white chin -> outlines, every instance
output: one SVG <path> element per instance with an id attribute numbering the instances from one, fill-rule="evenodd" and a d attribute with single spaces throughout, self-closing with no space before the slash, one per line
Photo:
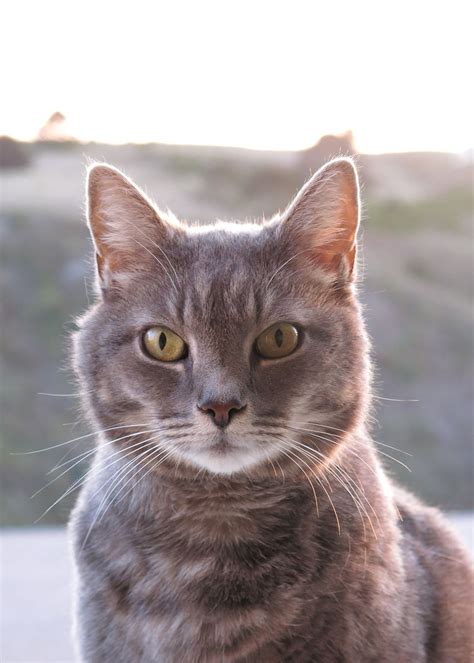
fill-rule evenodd
<path id="1" fill-rule="evenodd" d="M 247 469 L 268 460 L 269 454 L 262 451 L 247 449 L 230 447 L 223 451 L 210 449 L 199 451 L 187 451 L 185 454 L 187 460 L 201 469 L 205 469 L 215 474 L 226 475 L 234 474 Z"/>

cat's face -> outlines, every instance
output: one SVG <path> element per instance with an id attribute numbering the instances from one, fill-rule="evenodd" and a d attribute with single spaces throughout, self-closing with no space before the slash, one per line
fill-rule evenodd
<path id="1" fill-rule="evenodd" d="M 114 429 L 106 437 L 125 436 L 131 426 L 151 432 L 143 435 L 170 463 L 181 463 L 223 475 L 272 464 L 295 453 L 302 444 L 325 457 L 333 453 L 345 431 L 354 426 L 363 410 L 367 376 L 365 339 L 351 283 L 358 218 L 357 180 L 351 162 L 340 160 L 326 167 L 305 187 L 281 219 L 262 224 L 223 224 L 189 227 L 163 218 L 128 180 L 111 168 L 98 165 L 90 171 L 89 218 L 96 247 L 102 298 L 85 319 L 76 340 L 77 367 L 94 414 L 101 427 Z M 135 436 L 121 444 L 135 443 L 140 452 Z"/>

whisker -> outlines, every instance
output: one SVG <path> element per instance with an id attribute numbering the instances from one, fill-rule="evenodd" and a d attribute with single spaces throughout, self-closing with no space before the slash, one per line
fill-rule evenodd
<path id="1" fill-rule="evenodd" d="M 296 432 L 304 432 L 317 439 L 323 442 L 334 445 L 337 444 L 336 440 L 340 440 L 341 438 L 330 433 L 324 433 L 316 432 L 315 429 L 307 429 L 295 427 L 287 427 L 288 430 L 292 430 Z M 351 447 L 351 443 L 347 439 L 343 441 L 345 445 L 344 450 L 349 453 L 350 453 L 360 460 L 373 475 L 377 476 L 374 468 L 369 465 L 366 460 Z"/>
<path id="2" fill-rule="evenodd" d="M 409 472 L 411 473 L 413 471 L 407 465 L 398 459 L 383 451 L 382 452 L 379 448 L 378 453 L 396 462 Z"/>
<path id="3" fill-rule="evenodd" d="M 333 477 L 350 496 L 353 501 L 358 513 L 361 520 L 362 525 L 364 532 L 364 538 L 366 538 L 366 529 L 360 506 L 362 506 L 363 511 L 366 513 L 358 498 L 352 492 L 344 482 L 337 474 L 334 470 L 334 468 L 326 467 L 326 471 Z M 309 458 L 313 457 L 309 453 L 304 451 L 300 449 L 300 453 L 305 454 Z M 330 485 L 328 481 L 329 487 Z"/>
<path id="4" fill-rule="evenodd" d="M 267 452 L 266 455 L 267 458 L 272 467 L 275 477 L 277 477 L 277 474 L 276 469 L 271 457 L 270 453 Z"/>
<path id="5" fill-rule="evenodd" d="M 362 509 L 370 524 L 375 537 L 377 537 L 369 515 L 363 504 L 359 495 L 364 499 L 378 522 L 378 516 L 361 487 L 359 487 L 351 476 L 336 462 L 332 461 L 330 465 L 325 465 L 325 470 L 331 474 L 352 498 L 361 518 L 365 534 L 365 526 L 360 509 Z M 313 453 L 325 461 L 329 460 L 320 452 L 296 440 L 291 440 L 298 446 L 302 446 L 307 449 L 306 453 L 309 457 Z M 348 482 L 349 486 L 344 482 L 344 478 Z M 349 488 L 353 486 L 354 492 Z"/>
<path id="6" fill-rule="evenodd" d="M 70 486 L 68 488 L 64 493 L 47 508 L 35 522 L 34 524 L 36 524 L 60 502 L 66 497 L 70 494 L 84 485 L 88 477 L 95 471 L 99 473 L 103 472 L 110 465 L 106 464 L 107 465 L 97 468 L 93 467 L 88 469 L 87 472 L 80 477 Z M 152 441 L 155 438 L 150 438 L 150 440 L 145 440 L 142 444 Z M 115 461 L 111 464 L 112 465 L 119 461 Z"/>
<path id="7" fill-rule="evenodd" d="M 137 470 L 120 489 L 118 494 L 111 499 L 108 505 L 106 503 L 107 499 L 112 493 L 118 481 L 113 482 L 112 486 L 108 489 L 97 510 L 95 516 L 83 541 L 81 549 L 84 547 L 95 525 L 101 521 L 105 514 L 112 505 L 118 503 L 116 498 L 120 495 L 128 484 L 133 480 L 135 476 L 148 466 L 152 459 L 160 458 L 160 462 L 155 465 L 146 473 L 142 479 L 150 472 L 174 452 L 173 450 L 167 450 L 162 448 L 158 448 L 146 454 L 139 463 L 137 462 L 124 474 L 120 477 L 119 482 L 122 482 L 124 478 L 138 466 Z M 131 490 L 135 487 L 133 486 L 122 496 L 121 500 L 128 495 Z M 129 467 L 130 461 L 126 467 Z"/>
<path id="8" fill-rule="evenodd" d="M 319 505 L 315 488 L 308 475 L 305 471 L 299 464 L 296 460 L 290 457 L 287 452 L 289 451 L 287 448 L 285 452 L 282 448 L 280 451 L 284 455 L 291 461 L 296 464 L 303 473 L 308 481 L 313 493 L 314 498 L 315 502 L 317 516 L 319 519 Z"/>
<path id="9" fill-rule="evenodd" d="M 179 290 L 177 286 L 173 280 L 168 270 L 161 260 L 151 251 L 145 246 L 140 242 L 134 238 L 132 238 L 135 242 L 150 254 L 154 259 L 162 268 L 168 277 L 176 293 L 179 295 Z"/>
<path id="10" fill-rule="evenodd" d="M 314 477 L 325 493 L 330 503 L 335 516 L 339 537 L 341 534 L 341 528 L 339 518 L 333 501 L 329 493 L 320 479 L 315 473 L 313 468 L 306 463 L 302 458 L 298 456 L 287 442 L 283 439 L 279 438 L 281 442 L 285 443 L 287 444 L 286 449 L 287 452 L 295 456 L 310 470 Z M 310 484 L 313 485 L 311 482 L 310 480 Z"/>
<path id="11" fill-rule="evenodd" d="M 145 477 L 169 457 L 175 454 L 177 452 L 173 449 L 163 449 L 162 452 L 163 456 L 159 456 L 159 462 L 152 466 L 139 480 L 136 485 L 143 481 Z M 126 493 L 122 495 L 120 499 L 117 503 L 123 500 L 136 486 L 132 486 Z M 135 473 L 128 481 L 127 483 L 131 482 L 136 475 Z M 145 468 L 141 467 L 138 473 L 142 471 Z M 127 484 L 124 485 L 121 490 L 123 493 L 123 490 Z M 144 466 L 146 467 L 151 463 L 148 463 Z"/>
<path id="12" fill-rule="evenodd" d="M 366 496 L 364 491 L 360 489 L 349 474 L 338 464 L 333 461 L 330 465 L 325 466 L 326 471 L 330 473 L 350 495 L 359 513 L 365 533 L 365 524 L 360 509 L 361 507 L 368 520 L 375 538 L 377 537 L 371 518 L 359 497 L 359 493 L 364 498 L 378 522 L 378 516 Z M 299 441 L 291 438 L 287 438 L 300 448 L 302 447 L 305 449 L 308 456 L 313 455 L 316 459 L 319 457 L 325 462 L 331 460 L 315 449 L 311 448 Z M 352 485 L 355 492 L 354 494 L 350 487 Z M 344 478 L 350 484 L 348 485 L 344 482 Z"/>
<path id="13" fill-rule="evenodd" d="M 78 479 L 56 500 L 33 522 L 36 524 L 42 520 L 44 516 L 48 513 L 67 496 L 82 486 L 84 477 L 82 476 Z"/>
<path id="14" fill-rule="evenodd" d="M 391 445 L 387 444 L 371 438 L 374 443 L 378 445 L 386 447 L 405 455 L 412 457 L 413 454 L 403 450 Z M 323 429 L 327 428 L 341 432 L 344 434 L 349 435 L 349 431 L 338 428 L 324 424 L 314 424 L 311 422 L 307 422 L 311 425 L 316 425 Z M 330 433 L 324 430 L 319 432 L 323 432 L 329 435 L 333 435 L 336 439 L 343 440 L 345 439 L 341 436 L 337 436 Z M 299 423 L 298 421 L 294 423 Z M 305 430 L 304 428 L 300 430 Z"/>
<path id="15" fill-rule="evenodd" d="M 67 398 L 76 398 L 82 396 L 83 394 L 79 392 L 80 393 L 66 394 L 53 393 L 41 392 L 37 392 L 37 395 L 42 396 L 54 397 Z"/>
<path id="16" fill-rule="evenodd" d="M 277 464 L 281 472 L 284 483 L 286 479 L 283 469 L 280 464 L 278 460 L 279 459 L 274 459 L 276 464 Z"/>
<path id="17" fill-rule="evenodd" d="M 410 453 L 393 446 L 381 442 L 376 440 L 374 440 L 375 444 L 391 449 L 405 455 L 409 457 L 413 457 L 413 454 Z"/>
<path id="18" fill-rule="evenodd" d="M 145 233 L 142 228 L 140 228 L 128 221 L 125 222 L 133 226 L 136 231 L 140 232 L 145 238 L 159 250 L 164 257 L 168 263 L 173 272 L 176 279 L 175 284 L 177 290 L 178 290 L 177 283 L 179 281 L 179 277 L 177 272 L 174 266 L 166 253 L 159 244 L 158 244 Z"/>
<path id="19" fill-rule="evenodd" d="M 418 399 L 406 399 L 390 398 L 373 395 L 373 398 L 380 400 L 393 402 L 408 403 L 417 403 L 421 401 Z"/>
<path id="20" fill-rule="evenodd" d="M 75 450 L 80 443 L 76 441 L 71 448 L 66 449 L 65 453 L 61 455 L 61 456 L 53 467 L 49 470 L 46 473 L 47 476 L 61 467 L 61 464 L 66 461 L 67 458 L 70 453 Z"/>
<path id="21" fill-rule="evenodd" d="M 151 458 L 163 452 L 163 448 L 155 446 L 151 449 L 147 449 L 136 457 L 126 463 L 125 465 L 112 475 L 106 483 L 101 485 L 98 490 L 94 493 L 94 497 L 99 495 L 108 483 L 108 487 L 103 496 L 100 502 L 90 526 L 82 543 L 83 548 L 89 537 L 94 527 L 102 518 L 113 502 L 113 498 L 107 506 L 107 501 L 112 494 L 116 486 L 126 478 L 131 472 Z"/>
<path id="22" fill-rule="evenodd" d="M 314 250 L 312 249 L 305 249 L 298 252 L 292 256 L 280 265 L 272 275 L 266 284 L 266 288 L 270 287 L 269 286 L 280 271 L 288 264 L 293 260 L 304 253 L 311 252 Z"/>
<path id="23" fill-rule="evenodd" d="M 32 499 L 45 489 L 67 473 L 72 469 L 83 461 L 87 457 L 96 453 L 97 449 L 96 447 L 93 449 L 85 452 L 71 461 L 67 461 L 58 467 L 57 469 L 74 461 L 76 461 L 62 472 L 47 483 L 41 488 L 31 495 Z M 100 446 L 105 446 L 133 436 L 150 434 L 157 431 L 143 431 L 141 432 L 132 434 L 114 439 Z M 140 441 L 132 445 L 127 445 L 126 449 L 131 449 L 144 443 Z M 112 454 L 113 456 L 122 451 L 124 451 L 121 449 Z"/>
<path id="24" fill-rule="evenodd" d="M 325 435 L 320 433 L 312 432 L 316 429 L 307 429 L 292 427 L 288 428 L 297 432 L 302 431 L 306 432 L 311 436 L 318 440 L 332 444 L 337 444 L 334 439 L 331 439 L 330 433 L 328 437 Z M 350 446 L 347 442 L 347 440 L 344 440 L 345 445 L 343 450 L 350 453 L 360 460 L 371 472 L 375 476 L 377 476 L 373 468 L 353 449 Z M 321 453 L 318 451 L 310 447 L 306 447 L 315 453 Z M 337 436 L 335 436 L 337 440 L 342 439 Z M 304 444 L 302 443 L 298 441 L 299 444 Z"/>
<path id="25" fill-rule="evenodd" d="M 10 456 L 11 455 L 28 455 L 40 453 L 64 446 L 71 443 L 81 440 L 113 430 L 134 427 L 134 428 L 141 427 L 149 425 L 150 424 L 127 424 L 125 425 L 118 425 L 98 431 L 94 431 L 90 433 L 77 437 L 67 441 L 44 448 L 25 452 L 11 452 Z"/>
<path id="26" fill-rule="evenodd" d="M 74 462 L 74 461 L 78 459 L 82 460 L 93 454 L 98 450 L 106 447 L 122 440 L 141 435 L 148 435 L 153 433 L 160 432 L 168 429 L 160 427 L 155 429 L 147 429 L 116 438 L 113 439 L 106 442 L 102 442 L 91 449 L 84 452 L 54 467 L 48 471 L 48 475 L 64 466 Z"/>

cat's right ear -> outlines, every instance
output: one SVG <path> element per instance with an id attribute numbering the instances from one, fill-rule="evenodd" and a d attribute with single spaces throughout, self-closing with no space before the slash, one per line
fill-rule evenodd
<path id="1" fill-rule="evenodd" d="M 98 280 L 101 289 L 105 289 L 113 283 L 120 283 L 131 273 L 139 271 L 154 257 L 158 246 L 177 230 L 168 220 L 164 220 L 151 200 L 127 177 L 117 169 L 106 164 L 95 164 L 88 169 L 87 178 L 87 220 L 95 248 Z"/>

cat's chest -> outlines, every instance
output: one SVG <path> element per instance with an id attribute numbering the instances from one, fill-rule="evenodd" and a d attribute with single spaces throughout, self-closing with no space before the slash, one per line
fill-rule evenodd
<path id="1" fill-rule="evenodd" d="M 249 504 L 247 509 L 226 501 L 217 506 L 200 504 L 191 511 L 180 505 L 161 509 L 155 500 L 155 510 L 144 509 L 132 519 L 131 512 L 118 512 L 112 507 L 94 530 L 79 555 L 82 575 L 87 585 L 91 603 L 100 606 L 107 624 L 116 624 L 126 643 L 143 654 L 133 656 L 141 663 L 189 660 L 189 651 L 200 661 L 213 662 L 245 660 L 249 662 L 309 661 L 316 651 L 323 655 L 344 641 L 333 631 L 340 622 L 363 633 L 366 627 L 360 619 L 360 608 L 346 598 L 350 570 L 358 553 L 347 536 L 337 537 L 321 517 L 318 531 L 304 504 L 286 501 L 273 510 Z M 79 542 L 82 528 L 86 533 L 93 507 L 85 504 L 76 527 Z"/>
<path id="2" fill-rule="evenodd" d="M 259 652 L 260 660 L 265 661 L 265 649 L 286 627 L 288 623 L 300 621 L 314 560 L 305 538 L 294 528 L 273 527 L 267 522 L 264 529 L 230 513 L 221 512 L 220 516 L 193 517 L 192 524 L 180 518 L 167 517 L 107 528 L 106 532 L 97 532 L 95 539 L 89 542 L 95 553 L 93 561 L 101 577 L 100 583 L 112 609 L 123 614 L 125 628 L 135 635 L 143 630 L 143 636 L 148 642 L 151 637 L 162 652 L 170 649 L 171 660 L 180 660 L 175 648 L 183 646 L 183 652 L 192 651 L 220 652 L 224 649 L 242 656 L 249 656 Z M 278 660 L 272 648 L 268 660 Z"/>
<path id="3" fill-rule="evenodd" d="M 218 516 L 195 518 L 190 522 L 177 521 L 173 523 L 168 519 L 157 519 L 151 524 L 138 523 L 123 536 L 116 539 L 113 556 L 109 554 L 113 538 L 108 537 L 104 557 L 112 575 L 117 573 L 127 580 L 131 601 L 136 598 L 142 606 L 150 602 L 150 609 L 165 602 L 173 610 L 192 607 L 195 611 L 232 610 L 260 607 L 282 593 L 282 588 L 293 586 L 311 573 L 314 563 L 310 542 L 292 530 L 269 531 L 248 522 L 243 518 L 230 517 L 224 513 Z"/>

